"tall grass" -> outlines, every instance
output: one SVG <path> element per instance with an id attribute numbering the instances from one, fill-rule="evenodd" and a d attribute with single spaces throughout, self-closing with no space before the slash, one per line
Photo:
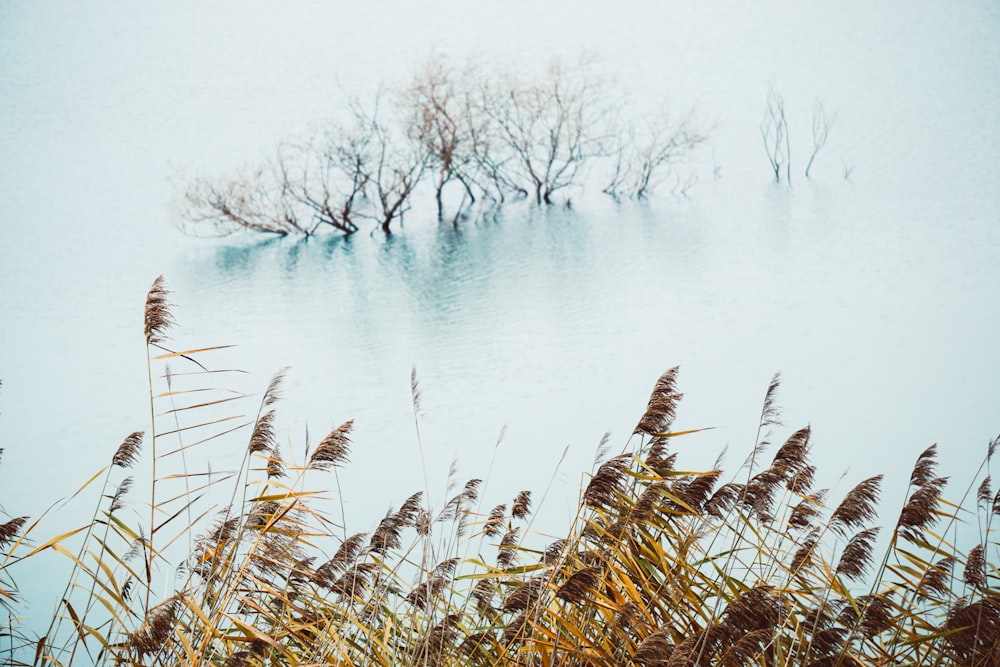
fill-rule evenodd
<path id="1" fill-rule="evenodd" d="M 961 500 L 946 500 L 933 445 L 917 456 L 901 511 L 877 527 L 881 476 L 868 477 L 839 498 L 813 486 L 809 427 L 793 431 L 775 448 L 767 442 L 780 425 L 775 400 L 778 378 L 767 389 L 757 439 L 744 466 L 734 473 L 685 470 L 672 446 L 675 439 L 693 436 L 671 430 L 680 399 L 676 367 L 663 373 L 622 452 L 603 460 L 580 491 L 577 514 L 560 539 L 546 543 L 531 529 L 532 494 L 518 491 L 505 505 L 483 506 L 481 479 L 458 485 L 443 507 L 430 507 L 422 489 L 405 498 L 368 533 L 353 533 L 331 513 L 343 504 L 316 489 L 335 487 L 337 472 L 349 464 L 352 422 L 336 427 L 314 446 L 280 448 L 274 426 L 283 375 L 277 374 L 259 398 L 213 387 L 228 376 L 205 361 L 219 348 L 170 350 L 171 308 L 162 278 L 153 283 L 144 312 L 152 419 L 145 432 L 130 433 L 85 486 L 100 486 L 100 501 L 90 521 L 65 534 L 36 541 L 37 521 L 5 515 L 0 522 L 0 602 L 6 614 L 4 659 L 10 664 L 239 665 L 643 665 L 991 665 L 1000 663 L 1000 597 L 994 517 L 1000 513 L 1000 495 L 992 491 L 988 467 L 1000 438 L 992 441 Z M 67 584 L 46 631 L 31 637 L 17 621 L 16 567 L 50 549 L 63 553 L 71 565 Z M 202 450 L 217 443 L 241 449 L 239 466 L 216 471 L 203 464 Z M 979 536 L 967 550 L 950 539 L 959 521 Z M 418 415 L 419 389 L 413 374 L 414 415 Z M 132 489 L 142 487 L 143 503 L 132 501 Z"/>

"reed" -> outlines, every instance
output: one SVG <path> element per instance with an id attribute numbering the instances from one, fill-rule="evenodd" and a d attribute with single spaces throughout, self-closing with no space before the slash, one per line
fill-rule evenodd
<path id="1" fill-rule="evenodd" d="M 675 367 L 662 375 L 622 452 L 600 460 L 581 489 L 576 517 L 558 538 L 547 542 L 532 528 L 532 493 L 520 490 L 498 505 L 483 505 L 484 482 L 476 478 L 457 485 L 441 508 L 428 505 L 426 476 L 415 478 L 417 489 L 367 532 L 349 532 L 339 499 L 318 491 L 350 460 L 352 421 L 335 428 L 315 446 L 279 448 L 275 423 L 283 373 L 278 373 L 258 399 L 214 384 L 230 376 L 209 363 L 218 347 L 173 350 L 166 346 L 174 318 L 162 277 L 153 284 L 146 307 L 151 424 L 127 436 L 85 488 L 102 484 L 92 519 L 67 533 L 36 542 L 39 520 L 0 514 L 0 606 L 6 614 L 4 661 L 20 665 L 403 665 L 674 666 L 703 665 L 1000 665 L 1000 585 L 994 517 L 1000 513 L 1000 496 L 991 487 L 990 464 L 1000 438 L 991 441 L 962 498 L 949 501 L 933 445 L 917 457 L 899 516 L 878 527 L 882 476 L 870 476 L 828 505 L 829 490 L 815 489 L 809 428 L 794 430 L 776 448 L 767 444 L 779 424 L 777 375 L 767 390 L 758 433 L 746 465 L 729 477 L 719 469 L 692 471 L 680 467 L 672 443 L 695 432 L 671 430 L 681 400 Z M 19 623 L 15 571 L 40 553 L 55 550 L 67 556 L 71 571 L 46 633 L 33 637 Z M 196 466 L 201 449 L 221 442 L 241 452 L 232 470 Z M 961 521 L 972 545 L 948 538 Z M 416 373 L 412 383 L 415 420 L 420 415 Z"/>

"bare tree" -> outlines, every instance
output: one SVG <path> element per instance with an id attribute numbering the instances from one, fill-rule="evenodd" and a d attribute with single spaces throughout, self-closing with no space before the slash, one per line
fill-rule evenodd
<path id="1" fill-rule="evenodd" d="M 610 131 L 611 107 L 603 95 L 602 86 L 586 64 L 571 69 L 554 62 L 543 80 L 525 85 L 509 74 L 493 84 L 485 87 L 483 98 L 483 110 L 493 123 L 498 137 L 512 158 L 504 164 L 505 181 L 524 184 L 517 187 L 532 193 L 537 204 L 550 204 L 554 193 L 575 184 L 580 173 L 589 159 L 606 154 Z"/>
<path id="2" fill-rule="evenodd" d="M 766 153 L 777 182 L 780 182 L 782 169 L 784 167 L 786 179 L 790 181 L 790 148 L 787 122 L 785 116 L 783 96 L 772 88 L 769 89 L 767 100 L 767 109 L 760 126 L 761 133 Z"/>
<path id="3" fill-rule="evenodd" d="M 283 187 L 293 199 L 310 211 L 313 216 L 313 229 L 322 224 L 330 225 L 348 236 L 359 229 L 356 219 L 363 214 L 359 207 L 366 203 L 366 189 L 369 185 L 374 158 L 373 137 L 367 127 L 357 124 L 351 127 L 335 126 L 317 133 L 304 145 L 286 144 L 279 151 L 279 163 L 283 177 Z"/>
<path id="4" fill-rule="evenodd" d="M 270 161 L 261 165 L 246 169 L 243 174 L 229 180 L 215 180 L 205 177 L 196 178 L 183 194 L 181 205 L 183 218 L 202 226 L 206 224 L 212 226 L 218 235 L 227 235 L 242 229 L 284 235 L 295 232 L 308 235 L 313 232 L 308 226 L 302 223 L 294 202 L 283 185 L 283 174 Z"/>
<path id="5" fill-rule="evenodd" d="M 372 206 L 369 214 L 380 226 L 384 233 L 391 234 L 391 222 L 401 218 L 410 207 L 411 197 L 423 174 L 429 159 L 422 144 L 411 142 L 399 132 L 398 126 L 386 122 L 382 115 L 379 94 L 369 112 L 357 100 L 350 103 L 351 110 L 361 135 L 369 138 L 371 150 L 371 162 L 368 178 Z"/>
<path id="6" fill-rule="evenodd" d="M 505 203 L 507 193 L 525 197 L 529 193 L 520 183 L 514 163 L 515 157 L 495 118 L 506 100 L 497 98 L 496 85 L 484 78 L 477 78 L 466 92 L 463 107 L 463 121 L 469 133 L 471 156 L 474 167 L 469 182 L 475 184 L 482 196 L 498 204 Z"/>
<path id="7" fill-rule="evenodd" d="M 813 149 L 807 164 L 805 171 L 805 177 L 809 177 L 811 168 L 816 157 L 819 152 L 827 143 L 829 132 L 833 124 L 835 117 L 828 116 L 825 112 L 822 102 L 818 99 L 814 101 L 812 123 Z"/>
<path id="8" fill-rule="evenodd" d="M 461 183 L 464 192 L 459 211 L 476 200 L 473 189 L 476 179 L 476 153 L 474 141 L 483 139 L 473 123 L 476 115 L 469 113 L 469 88 L 475 76 L 472 70 L 457 71 L 449 67 L 444 58 L 439 56 L 431 59 L 424 64 L 408 88 L 403 91 L 401 97 L 408 114 L 407 131 L 411 138 L 419 144 L 428 159 L 428 168 L 434 171 L 433 182 L 438 218 L 442 220 L 444 211 L 443 192 L 446 185 L 454 180 Z"/>
<path id="9" fill-rule="evenodd" d="M 645 199 L 670 173 L 676 164 L 707 138 L 705 134 L 693 127 L 690 114 L 676 125 L 666 112 L 662 112 L 637 122 L 625 123 L 617 138 L 617 144 L 614 153 L 615 164 L 610 181 L 602 191 L 616 199 L 628 198 L 635 199 Z M 682 191 L 691 184 L 688 180 Z"/>
<path id="10" fill-rule="evenodd" d="M 365 191 L 368 184 L 374 156 L 371 147 L 372 137 L 353 129 L 335 127 L 318 133 L 305 143 L 286 142 L 278 146 L 275 157 L 247 170 L 245 174 L 227 181 L 215 181 L 205 178 L 197 178 L 184 193 L 182 215 L 192 223 L 210 223 L 217 233 L 225 235 L 241 229 L 279 234 L 299 233 L 311 237 L 321 225 L 329 225 L 349 236 L 359 229 L 356 218 L 360 214 L 358 206 L 366 202 Z"/>
<path id="11" fill-rule="evenodd" d="M 443 218 L 447 186 L 462 192 L 455 224 L 470 205 L 480 200 L 498 207 L 510 196 L 531 197 L 537 205 L 552 204 L 555 194 L 583 185 L 585 172 L 596 159 L 615 156 L 614 173 L 605 191 L 616 197 L 642 198 L 673 173 L 681 192 L 691 184 L 673 170 L 681 158 L 706 139 L 687 118 L 677 123 L 664 114 L 617 129 L 611 89 L 588 63 L 567 67 L 555 62 L 540 78 L 527 81 L 511 73 L 489 77 L 479 68 L 454 69 L 441 57 L 428 61 L 394 100 L 401 102 L 388 111 L 380 105 L 381 93 L 368 107 L 355 100 L 347 102 L 348 123 L 330 126 L 300 141 L 281 143 L 274 157 L 230 180 L 195 179 L 183 196 L 183 214 L 189 221 L 211 225 L 218 234 L 247 229 L 278 234 L 300 233 L 309 237 L 326 225 L 348 236 L 360 230 L 362 220 L 373 220 L 387 235 L 410 208 L 424 176 L 429 174 L 439 220 Z M 782 121 L 774 127 L 761 125 L 767 147 L 769 132 L 776 127 L 774 166 L 778 180 L 782 164 L 787 167 L 787 130 L 779 97 L 775 96 L 772 118 Z"/>
<path id="12" fill-rule="evenodd" d="M 276 160 L 264 162 L 244 176 L 218 183 L 202 178 L 195 181 L 184 194 L 184 218 L 196 223 L 210 222 L 218 233 L 227 234 L 242 228 L 285 235 L 295 232 L 310 236 L 322 225 L 328 225 L 347 235 L 358 231 L 361 218 L 375 220 L 387 234 L 392 222 L 400 218 L 409 207 L 410 199 L 425 167 L 426 155 L 381 118 L 377 99 L 372 111 L 367 111 L 356 101 L 350 102 L 351 122 L 345 126 L 333 126 L 316 134 L 303 143 L 287 142 L 278 147 Z"/>

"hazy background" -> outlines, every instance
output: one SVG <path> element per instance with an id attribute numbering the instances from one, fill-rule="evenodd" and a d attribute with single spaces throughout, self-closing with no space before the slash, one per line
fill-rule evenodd
<path id="1" fill-rule="evenodd" d="M 684 398 L 677 428 L 716 427 L 680 442 L 686 468 L 707 468 L 727 443 L 733 472 L 753 443 L 763 393 L 774 371 L 782 371 L 785 423 L 776 440 L 811 422 L 822 481 L 843 491 L 865 476 L 887 472 L 887 503 L 898 508 L 912 461 L 928 445 L 937 441 L 957 494 L 999 430 L 1000 195 L 996 186 L 1000 143 L 1000 6 L 993 2 L 580 3 L 491 2 L 253 3 L 4 3 L 0 10 L 0 425 L 0 502 L 7 513 L 37 515 L 107 461 L 125 434 L 148 427 L 142 304 L 152 280 L 162 272 L 175 292 L 178 347 L 236 343 L 217 363 L 250 370 L 236 388 L 260 392 L 276 369 L 291 366 L 278 436 L 290 448 L 350 418 L 357 419 L 352 464 L 342 476 L 352 530 L 367 530 L 386 509 L 422 487 L 409 393 L 414 364 L 422 380 L 424 458 L 439 505 L 450 460 L 459 458 L 460 479 L 486 475 L 500 428 L 508 427 L 485 496 L 502 503 L 523 487 L 543 492 L 565 447 L 570 447 L 539 524 L 558 527 L 575 506 L 578 485 L 605 430 L 616 448 L 624 445 L 660 372 L 679 363 Z M 698 181 L 685 198 L 664 193 L 644 206 L 617 207 L 598 198 L 566 212 L 513 207 L 495 224 L 440 229 L 430 209 L 413 211 L 391 242 L 377 233 L 302 242 L 243 237 L 207 241 L 182 235 L 170 205 L 187 178 L 233 172 L 285 137 L 337 114 L 345 92 L 362 95 L 402 82 L 432 53 L 531 70 L 559 57 L 592 54 L 640 106 L 665 102 L 680 115 L 689 111 L 712 136 L 690 165 Z M 770 86 L 784 94 L 792 139 L 793 183 L 776 185 L 769 173 L 758 130 Z M 812 104 L 818 97 L 836 118 L 827 146 L 806 180 Z M 238 437 L 217 452 L 220 466 L 245 445 Z M 18 576 L 27 594 L 42 586 L 38 571 Z M 75 522 L 65 509 L 50 525 Z"/>

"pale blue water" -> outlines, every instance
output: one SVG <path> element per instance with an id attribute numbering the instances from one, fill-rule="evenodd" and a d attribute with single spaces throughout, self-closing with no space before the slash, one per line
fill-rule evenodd
<path id="1" fill-rule="evenodd" d="M 335 9 L 322 2 L 277 12 L 240 3 L 208 9 L 197 3 L 142 8 L 110 2 L 6 5 L 0 10 L 0 420 L 0 502 L 7 513 L 35 515 L 77 487 L 148 414 L 141 306 L 152 279 L 164 272 L 175 291 L 178 345 L 239 344 L 219 360 L 251 372 L 233 383 L 260 392 L 274 370 L 291 366 L 279 427 L 282 439 L 295 444 L 354 417 L 356 446 L 344 480 L 352 529 L 365 530 L 386 508 L 422 486 L 409 394 L 410 369 L 416 365 L 425 392 L 421 429 L 431 486 L 443 489 L 449 462 L 458 457 L 462 478 L 486 475 L 500 428 L 507 427 L 486 496 L 499 503 L 523 487 L 543 492 L 565 447 L 570 450 L 543 508 L 543 524 L 554 528 L 572 511 L 580 481 L 605 430 L 623 445 L 661 371 L 679 363 L 685 397 L 677 427 L 717 427 L 684 443 L 690 468 L 708 467 L 727 443 L 733 468 L 752 444 L 762 395 L 773 372 L 782 370 L 786 431 L 811 422 L 818 464 L 829 485 L 850 467 L 841 489 L 880 471 L 896 499 L 918 452 L 938 441 L 947 473 L 961 481 L 1000 429 L 1000 194 L 996 185 L 1000 147 L 1000 13 L 995 3 L 767 3 L 744 9 L 691 3 L 506 4 L 504 10 L 443 1 L 430 10 L 405 3 Z M 334 112 L 342 90 L 372 90 L 379 80 L 400 81 L 432 47 L 461 61 L 469 54 L 531 66 L 553 54 L 595 53 L 645 105 L 667 98 L 679 112 L 692 106 L 713 138 L 691 165 L 699 179 L 687 198 L 664 195 L 640 207 L 584 200 L 572 211 L 510 207 L 499 221 L 450 229 L 417 210 L 393 239 L 362 233 L 350 240 L 190 239 L 179 232 L 169 203 L 187 176 L 202 171 L 230 172 L 284 136 Z M 771 182 L 757 132 L 769 84 L 785 93 L 797 171 L 791 188 Z M 838 117 L 828 145 L 804 180 L 810 110 L 816 96 Z M 37 570 L 19 577 L 27 594 L 46 589 Z M 53 517 L 51 530 L 76 520 L 71 509 Z"/>

